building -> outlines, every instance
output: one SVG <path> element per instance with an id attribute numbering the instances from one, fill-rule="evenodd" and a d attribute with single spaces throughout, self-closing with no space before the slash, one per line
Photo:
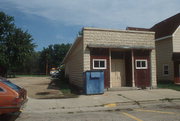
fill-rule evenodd
<path id="1" fill-rule="evenodd" d="M 157 77 L 158 81 L 173 81 L 176 83 L 180 83 L 180 13 L 177 14 L 160 22 L 153 26 L 150 30 L 155 31 L 155 43 L 156 49 L 157 67 Z"/>
<path id="2" fill-rule="evenodd" d="M 82 29 L 82 35 L 77 38 L 65 57 L 63 61 L 65 65 L 65 73 L 69 78 L 71 84 L 78 87 L 82 89 L 84 84 L 83 76 L 83 72 L 90 70 L 103 70 L 105 75 L 104 84 L 105 88 L 130 87 L 137 87 L 141 88 L 152 87 L 157 87 L 156 80 L 156 64 L 155 49 L 154 32 L 146 31 L 121 30 L 102 29 L 96 28 L 86 28 L 88 27 Z"/>

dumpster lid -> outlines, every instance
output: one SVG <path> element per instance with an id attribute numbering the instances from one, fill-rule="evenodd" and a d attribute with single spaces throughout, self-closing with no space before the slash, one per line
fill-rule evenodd
<path id="1" fill-rule="evenodd" d="M 84 71 L 87 72 L 105 72 L 102 70 L 86 70 L 88 71 Z"/>
<path id="2" fill-rule="evenodd" d="M 90 72 L 90 77 L 93 78 L 100 78 L 101 76 L 101 74 L 96 72 Z"/>

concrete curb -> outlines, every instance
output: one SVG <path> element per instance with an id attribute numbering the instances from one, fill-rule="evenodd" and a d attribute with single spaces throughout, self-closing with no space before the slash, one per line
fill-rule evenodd
<path id="1" fill-rule="evenodd" d="M 150 101 L 140 101 L 135 102 L 131 101 L 127 102 L 119 102 L 106 104 L 91 106 L 81 107 L 77 107 L 69 108 L 71 107 L 65 108 L 67 107 L 59 108 L 50 108 L 49 110 L 39 111 L 34 111 L 32 112 L 34 113 L 44 113 L 49 112 L 54 113 L 58 112 L 71 114 L 77 113 L 90 112 L 108 112 L 125 111 L 129 111 L 135 109 L 143 108 L 144 106 L 144 105 L 148 104 L 151 105 L 162 104 L 163 101 L 165 103 L 170 101 L 166 100 L 152 100 Z M 175 99 L 170 102 L 180 102 L 180 99 Z M 26 112 L 31 112 L 33 111 L 25 111 Z"/>
<path id="2" fill-rule="evenodd" d="M 143 106 L 147 104 L 152 105 L 160 104 L 168 102 L 180 102 L 180 99 L 178 98 L 173 98 L 175 99 L 167 100 L 168 99 L 152 100 L 136 101 L 120 102 L 109 103 L 100 105 L 89 106 L 75 107 L 60 107 L 56 108 L 56 107 L 49 108 L 49 110 L 33 111 L 34 114 L 35 113 L 43 113 L 51 111 L 51 113 L 56 112 L 67 113 L 71 114 L 75 113 L 90 112 L 98 112 L 96 111 L 103 112 L 101 111 L 113 112 L 125 110 L 129 110 L 127 111 L 134 109 L 142 108 Z M 33 112 L 28 110 L 26 111 L 24 112 Z"/>

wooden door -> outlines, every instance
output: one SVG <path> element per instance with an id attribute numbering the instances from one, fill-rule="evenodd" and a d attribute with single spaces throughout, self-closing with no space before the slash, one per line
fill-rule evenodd
<path id="1" fill-rule="evenodd" d="M 135 73 L 134 71 L 135 77 L 135 85 L 138 87 L 143 88 L 150 87 L 150 66 L 149 57 L 142 59 L 135 59 Z"/>
<path id="2" fill-rule="evenodd" d="M 174 74 L 174 83 L 180 83 L 180 62 L 175 62 L 174 65 L 174 71 L 175 69 Z M 177 73 L 178 73 L 178 74 L 177 75 Z"/>
<path id="3" fill-rule="evenodd" d="M 178 75 L 179 73 L 178 77 L 180 78 L 180 63 L 178 66 L 178 73 L 179 71 Z"/>
<path id="4" fill-rule="evenodd" d="M 125 67 L 124 60 L 122 59 L 112 59 L 111 62 L 111 83 L 112 87 L 120 87 L 125 85 Z"/>

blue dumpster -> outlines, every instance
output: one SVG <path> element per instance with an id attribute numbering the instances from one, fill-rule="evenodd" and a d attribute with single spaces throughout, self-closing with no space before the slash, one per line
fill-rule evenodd
<path id="1" fill-rule="evenodd" d="M 85 84 L 84 89 L 85 87 L 84 91 L 85 89 L 85 94 L 100 94 L 104 93 L 104 72 L 102 71 L 86 71 L 84 74 L 84 78 Z"/>

